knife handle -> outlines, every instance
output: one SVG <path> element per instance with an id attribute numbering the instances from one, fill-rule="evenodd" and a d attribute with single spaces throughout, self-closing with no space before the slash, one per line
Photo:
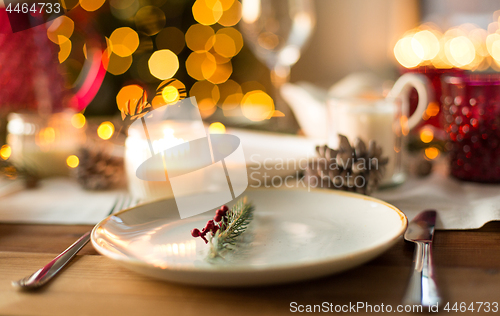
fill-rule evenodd
<path id="1" fill-rule="evenodd" d="M 438 292 L 434 274 L 431 246 L 431 242 L 423 242 L 417 241 L 415 249 L 413 267 L 413 271 L 410 280 L 403 302 L 405 304 L 419 304 L 423 306 L 429 306 L 438 304 L 441 299 Z"/>

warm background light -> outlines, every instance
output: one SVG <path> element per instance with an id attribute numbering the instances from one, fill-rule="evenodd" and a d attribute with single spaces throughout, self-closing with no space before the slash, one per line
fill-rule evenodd
<path id="1" fill-rule="evenodd" d="M 85 10 L 88 11 L 95 11 L 97 10 L 104 4 L 105 0 L 80 0 L 79 2 L 81 7 Z"/>
<path id="2" fill-rule="evenodd" d="M 81 113 L 76 113 L 78 114 L 74 114 L 71 118 L 71 124 L 76 128 L 81 128 L 85 126 L 85 122 L 86 122 L 85 116 Z"/>
<path id="3" fill-rule="evenodd" d="M 167 49 L 156 51 L 152 54 L 148 62 L 149 68 L 152 75 L 159 79 L 164 80 L 173 77 L 179 68 L 179 64 L 178 59 L 176 54 Z"/>
<path id="4" fill-rule="evenodd" d="M 434 147 L 430 147 L 425 149 L 425 155 L 427 158 L 431 160 L 436 158 L 438 157 L 440 152 L 439 149 L 438 149 Z"/>
<path id="5" fill-rule="evenodd" d="M 241 104 L 241 108 L 244 116 L 253 121 L 260 121 L 271 118 L 274 113 L 274 102 L 268 94 L 263 91 L 259 90 L 254 90 L 256 91 L 251 91 L 245 94 L 242 100 Z"/>
<path id="6" fill-rule="evenodd" d="M 10 146 L 8 145 L 2 145 L 4 146 L 0 147 L 0 156 L 3 160 L 7 160 L 11 155 L 12 151 Z"/>
<path id="7" fill-rule="evenodd" d="M 128 27 L 122 27 L 114 30 L 109 39 L 111 43 L 112 52 L 121 57 L 126 57 L 132 55 L 136 51 L 139 46 L 139 37 L 137 33 L 132 29 Z"/>
<path id="8" fill-rule="evenodd" d="M 226 132 L 226 128 L 225 127 L 222 123 L 218 122 L 213 122 L 215 123 L 210 124 L 209 129 L 209 133 L 212 134 L 223 134 Z"/>
<path id="9" fill-rule="evenodd" d="M 100 138 L 106 140 L 112 137 L 113 134 L 115 129 L 113 124 L 111 122 L 107 121 L 100 124 L 97 130 L 97 133 Z"/>
<path id="10" fill-rule="evenodd" d="M 75 155 L 71 155 L 67 157 L 66 161 L 67 165 L 71 168 L 76 168 L 79 164 L 79 158 Z"/>

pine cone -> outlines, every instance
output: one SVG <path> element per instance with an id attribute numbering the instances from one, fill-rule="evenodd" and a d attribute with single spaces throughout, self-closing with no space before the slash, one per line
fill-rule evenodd
<path id="1" fill-rule="evenodd" d="M 75 172 L 74 174 L 77 180 L 85 189 L 92 190 L 104 190 L 114 187 L 123 182 L 124 178 L 124 164 L 122 158 L 115 157 L 103 150 L 86 148 L 82 148 L 78 154 L 79 160 L 79 165 L 75 168 Z"/>
<path id="2" fill-rule="evenodd" d="M 358 138 L 355 148 L 351 146 L 347 137 L 343 135 L 339 135 L 340 142 L 339 149 L 335 150 L 330 148 L 327 145 L 315 147 L 319 157 L 310 163 L 305 172 L 305 181 L 312 187 L 317 187 L 335 189 L 360 193 L 370 195 L 379 185 L 384 174 L 388 159 L 387 157 L 382 157 L 382 148 L 376 145 L 375 140 L 370 141 L 368 148 L 362 140 Z"/>

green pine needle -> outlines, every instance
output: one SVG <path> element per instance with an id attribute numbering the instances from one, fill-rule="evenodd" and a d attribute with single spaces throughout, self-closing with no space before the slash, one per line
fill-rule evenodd
<path id="1" fill-rule="evenodd" d="M 209 258 L 214 258 L 218 256 L 222 257 L 221 253 L 225 250 L 233 249 L 236 244 L 237 239 L 247 228 L 253 218 L 254 207 L 251 203 L 247 203 L 246 197 L 242 198 L 227 212 L 227 219 L 223 219 L 220 228 L 214 236 L 210 240 L 211 247 L 209 254 Z"/>

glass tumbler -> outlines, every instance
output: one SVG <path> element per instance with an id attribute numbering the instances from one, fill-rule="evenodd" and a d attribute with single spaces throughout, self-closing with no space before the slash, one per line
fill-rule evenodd
<path id="1" fill-rule="evenodd" d="M 500 74 L 462 74 L 464 75 L 446 76 L 442 78 L 442 102 L 444 111 L 445 127 L 449 137 L 447 146 L 450 156 L 450 171 L 452 176 L 462 180 L 489 183 L 500 183 Z"/>

